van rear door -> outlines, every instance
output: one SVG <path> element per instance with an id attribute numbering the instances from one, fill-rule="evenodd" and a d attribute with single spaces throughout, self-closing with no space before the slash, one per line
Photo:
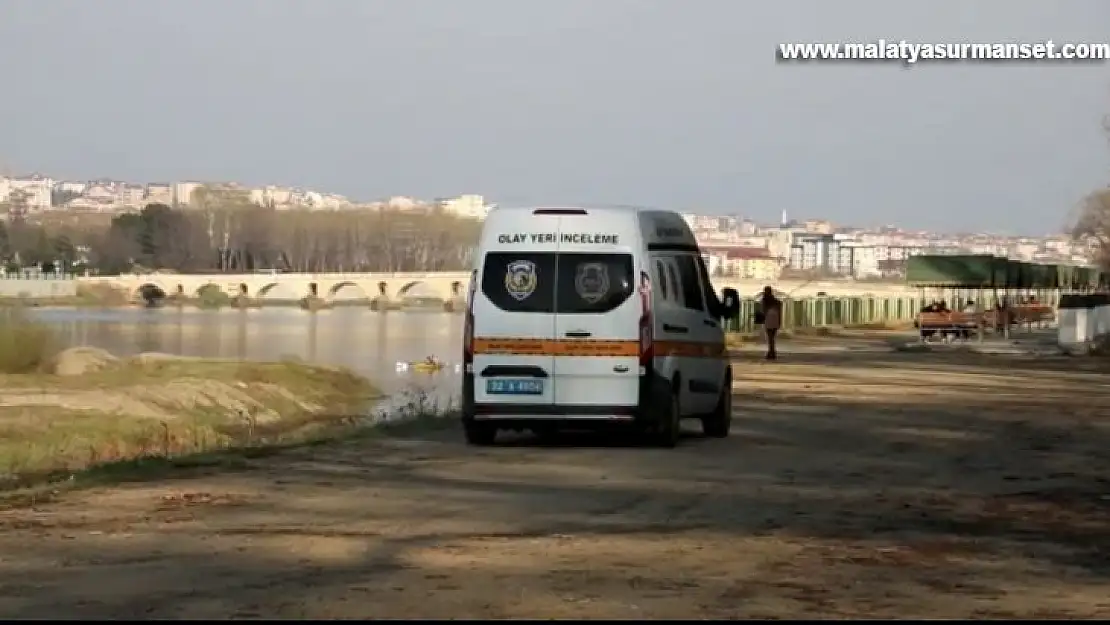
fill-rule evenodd
<path id="1" fill-rule="evenodd" d="M 638 243 L 638 230 L 621 226 L 637 223 L 623 215 L 614 219 L 600 218 L 591 210 L 591 217 L 567 215 L 560 219 L 554 331 L 560 346 L 554 361 L 556 404 L 562 406 L 619 406 L 631 408 L 637 404 L 639 392 L 639 321 L 642 312 L 640 298 L 634 296 L 639 283 L 633 250 Z"/>
<path id="2" fill-rule="evenodd" d="M 556 242 L 558 217 L 530 215 L 523 235 L 515 240 L 511 234 L 491 233 L 488 245 L 481 245 L 487 251 L 482 259 L 473 300 L 473 372 L 476 416 L 526 416 L 530 414 L 546 414 L 555 400 L 553 344 L 555 336 Z"/>

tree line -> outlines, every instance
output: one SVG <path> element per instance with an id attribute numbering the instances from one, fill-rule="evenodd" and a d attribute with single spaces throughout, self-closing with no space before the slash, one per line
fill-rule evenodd
<path id="1" fill-rule="evenodd" d="M 106 227 L 36 225 L 21 221 L 10 222 L 0 233 L 0 256 L 10 268 L 37 266 L 44 271 L 86 269 L 104 274 L 165 270 L 187 273 L 237 273 L 273 270 L 295 272 L 383 272 L 460 270 L 468 267 L 473 246 L 477 241 L 480 223 L 432 210 L 427 212 L 355 211 L 283 211 L 239 202 L 229 205 L 203 199 L 190 208 L 179 209 L 152 203 L 139 212 L 116 215 Z"/>

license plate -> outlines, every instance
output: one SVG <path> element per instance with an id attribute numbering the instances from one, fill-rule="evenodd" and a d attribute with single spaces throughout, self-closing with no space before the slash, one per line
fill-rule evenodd
<path id="1" fill-rule="evenodd" d="M 543 381 L 538 379 L 491 379 L 487 381 L 487 393 L 493 395 L 539 395 L 543 393 Z"/>

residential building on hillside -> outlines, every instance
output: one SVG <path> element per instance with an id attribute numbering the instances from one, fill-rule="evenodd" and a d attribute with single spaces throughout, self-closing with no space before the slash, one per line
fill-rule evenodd
<path id="1" fill-rule="evenodd" d="M 143 201 L 146 204 L 161 204 L 169 206 L 173 206 L 173 185 L 169 183 L 150 183 L 146 185 Z"/>
<path id="2" fill-rule="evenodd" d="M 446 213 L 460 217 L 472 219 L 484 219 L 488 213 L 489 207 L 486 203 L 484 197 L 480 195 L 468 194 L 464 194 L 452 199 L 440 200 L 439 205 Z"/>
<path id="3" fill-rule="evenodd" d="M 837 265 L 841 273 L 856 278 L 867 278 L 881 275 L 876 246 L 862 244 L 855 241 L 845 241 L 840 244 L 838 251 L 839 256 Z"/>
<path id="4" fill-rule="evenodd" d="M 816 234 L 832 234 L 833 230 L 833 226 L 830 222 L 823 220 L 806 220 L 803 225 L 805 232 Z"/>
<path id="5" fill-rule="evenodd" d="M 10 195 L 12 190 L 11 181 L 8 177 L 0 176 L 0 202 L 5 202 L 9 201 Z"/>
<path id="6" fill-rule="evenodd" d="M 173 206 L 180 207 L 184 207 L 192 205 L 193 193 L 204 184 L 200 182 L 190 181 L 173 182 L 172 201 Z"/>
<path id="7" fill-rule="evenodd" d="M 731 277 L 750 280 L 773 281 L 778 279 L 782 271 L 782 261 L 772 256 L 765 247 L 723 246 L 708 246 L 701 246 L 703 258 L 711 275 Z"/>
<path id="8" fill-rule="evenodd" d="M 791 268 L 799 270 L 817 270 L 836 271 L 840 260 L 839 249 L 839 241 L 831 234 L 796 234 L 789 251 L 788 263 Z"/>
<path id="9" fill-rule="evenodd" d="M 9 180 L 9 199 L 12 192 L 20 191 L 27 210 L 33 212 L 49 209 L 52 204 L 52 192 L 56 181 L 41 174 L 36 173 L 28 175 L 14 177 Z"/>
<path id="10" fill-rule="evenodd" d="M 139 209 L 143 207 L 146 194 L 146 190 L 143 185 L 133 184 L 123 184 L 118 187 L 117 191 L 118 203 L 121 208 L 132 209 Z"/>
<path id="11" fill-rule="evenodd" d="M 54 190 L 61 193 L 80 195 L 84 193 L 88 186 L 88 182 L 76 181 L 59 181 L 54 185 Z"/>

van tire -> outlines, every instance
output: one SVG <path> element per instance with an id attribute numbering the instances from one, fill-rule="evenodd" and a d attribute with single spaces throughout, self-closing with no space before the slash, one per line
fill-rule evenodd
<path id="1" fill-rule="evenodd" d="M 703 433 L 708 437 L 715 438 L 727 438 L 730 433 L 732 418 L 732 381 L 731 372 L 726 375 L 725 383 L 722 389 L 716 406 L 711 414 L 702 418 Z"/>
<path id="2" fill-rule="evenodd" d="M 656 445 L 663 448 L 675 448 L 679 443 L 681 428 L 681 415 L 679 399 L 680 395 L 676 388 L 672 388 L 669 394 L 668 403 L 668 408 L 660 415 L 660 419 L 656 426 L 653 439 Z"/>
<path id="3" fill-rule="evenodd" d="M 472 419 L 464 419 L 463 422 L 465 438 L 467 443 L 474 446 L 485 446 L 492 445 L 496 440 L 497 432 L 497 428 L 491 424 L 479 422 Z"/>

